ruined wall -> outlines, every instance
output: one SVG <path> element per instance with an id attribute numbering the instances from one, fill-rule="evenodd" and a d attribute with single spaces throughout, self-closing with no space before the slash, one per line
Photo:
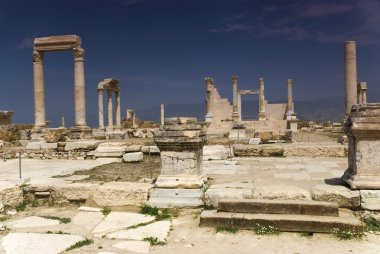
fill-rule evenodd
<path id="1" fill-rule="evenodd" d="M 246 128 L 246 131 L 249 133 L 265 131 L 273 131 L 277 133 L 281 133 L 285 131 L 287 126 L 287 120 L 282 120 L 270 119 L 266 121 L 244 121 L 242 122 Z"/>
<path id="2" fill-rule="evenodd" d="M 285 117 L 287 106 L 286 102 L 282 104 L 267 104 L 266 107 L 266 115 L 268 120 L 283 120 Z"/>
<path id="3" fill-rule="evenodd" d="M 232 115 L 233 109 L 230 103 L 227 98 L 221 98 L 221 97 L 217 89 L 213 86 L 211 94 L 211 110 L 213 117 L 213 122 L 220 122 L 223 120 L 230 120 L 232 119 Z"/>

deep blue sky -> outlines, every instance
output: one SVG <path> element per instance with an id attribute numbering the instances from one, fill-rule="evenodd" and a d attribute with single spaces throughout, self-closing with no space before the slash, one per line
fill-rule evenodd
<path id="1" fill-rule="evenodd" d="M 0 109 L 15 110 L 14 122 L 33 122 L 33 101 L 32 46 L 33 38 L 53 35 L 76 34 L 82 38 L 83 47 L 86 51 L 85 61 L 87 113 L 91 125 L 96 125 L 97 103 L 96 85 L 100 80 L 110 77 L 118 79 L 122 88 L 122 109 L 131 108 L 142 109 L 157 106 L 161 103 L 169 104 L 180 103 L 203 103 L 205 96 L 204 76 L 213 76 L 222 96 L 231 98 L 231 75 L 236 74 L 240 76 L 239 89 L 256 89 L 260 76 L 265 78 L 267 99 L 274 101 L 286 100 L 286 79 L 293 78 L 295 100 L 308 100 L 322 97 L 343 96 L 343 46 L 345 40 L 356 40 L 358 44 L 358 80 L 368 82 L 369 90 L 379 90 L 380 71 L 380 1 L 374 0 L 317 1 L 233 0 L 35 0 L 0 0 L 0 54 L 1 60 Z M 55 52 L 44 55 L 47 118 L 57 123 L 60 115 L 65 113 L 70 123 L 73 119 L 73 62 L 71 52 Z"/>

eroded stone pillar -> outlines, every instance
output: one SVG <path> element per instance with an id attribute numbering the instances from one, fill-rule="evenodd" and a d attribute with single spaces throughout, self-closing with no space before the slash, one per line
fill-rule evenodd
<path id="1" fill-rule="evenodd" d="M 108 121 L 107 129 L 113 129 L 113 107 L 112 96 L 112 92 L 111 90 L 107 90 L 107 101 L 108 109 L 108 113 L 107 117 Z"/>
<path id="2" fill-rule="evenodd" d="M 120 100 L 120 91 L 116 91 L 115 93 L 116 101 L 116 108 L 115 112 L 116 124 L 116 129 L 121 129 L 121 117 Z"/>
<path id="3" fill-rule="evenodd" d="M 357 104 L 357 77 L 356 54 L 356 42 L 354 41 L 346 41 L 345 43 L 344 54 L 345 76 L 345 115 L 347 116 L 350 114 L 352 106 L 356 104 Z"/>
<path id="4" fill-rule="evenodd" d="M 75 106 L 75 127 L 87 127 L 86 121 L 86 117 L 85 94 L 85 88 L 84 65 L 84 49 L 80 48 L 73 48 L 74 62 L 74 74 Z"/>
<path id="5" fill-rule="evenodd" d="M 265 114 L 266 108 L 265 98 L 264 89 L 264 80 L 265 79 L 261 78 L 259 80 L 259 120 L 266 120 L 266 112 Z"/>
<path id="6" fill-rule="evenodd" d="M 160 114 L 161 120 L 160 118 L 161 123 L 160 123 L 162 127 L 164 124 L 164 104 L 161 104 L 161 109 Z"/>
<path id="7" fill-rule="evenodd" d="M 232 76 L 233 88 L 233 113 L 232 117 L 234 121 L 239 121 L 238 101 L 238 76 Z"/>
<path id="8" fill-rule="evenodd" d="M 63 114 L 61 117 L 61 128 L 65 128 L 65 118 Z"/>
<path id="9" fill-rule="evenodd" d="M 237 104 L 238 102 L 238 107 L 239 121 L 242 121 L 242 106 L 241 99 L 241 95 L 242 94 L 238 93 L 238 100 Z"/>
<path id="10" fill-rule="evenodd" d="M 293 105 L 293 101 L 292 86 L 292 79 L 288 79 L 287 82 L 288 97 L 287 106 L 287 114 L 290 115 L 294 113 Z"/>
<path id="11" fill-rule="evenodd" d="M 213 79 L 208 77 L 205 78 L 206 88 L 206 111 L 205 122 L 212 122 L 213 118 L 212 111 L 212 107 L 211 103 L 212 97 L 212 93 L 211 95 L 213 88 L 214 84 L 213 83 Z"/>
<path id="12" fill-rule="evenodd" d="M 358 104 L 353 106 L 349 116 L 344 125 L 344 130 L 348 137 L 348 160 L 349 166 L 343 176 L 343 180 L 349 184 L 352 189 L 375 189 L 380 190 L 380 119 L 380 103 L 369 103 L 367 104 Z"/>
<path id="13" fill-rule="evenodd" d="M 99 127 L 97 127 L 101 130 L 104 130 L 104 117 L 103 100 L 103 89 L 98 89 L 98 113 Z"/>
<path id="14" fill-rule="evenodd" d="M 34 51 L 33 54 L 33 63 L 34 85 L 34 103 L 35 125 L 35 129 L 38 130 L 42 128 L 46 127 L 45 108 L 45 99 L 44 82 L 43 59 L 43 52 Z"/>
<path id="15" fill-rule="evenodd" d="M 155 131 L 154 136 L 154 141 L 160 150 L 161 162 L 161 173 L 155 184 L 155 188 L 151 194 L 150 199 L 148 203 L 152 206 L 163 208 L 172 207 L 198 207 L 203 205 L 202 197 L 203 195 L 203 186 L 207 178 L 203 171 L 202 161 L 203 155 L 203 147 L 206 141 L 206 136 L 204 131 L 195 118 L 184 118 L 166 118 L 164 126 L 161 126 L 160 129 Z"/>
<path id="16" fill-rule="evenodd" d="M 366 104 L 367 102 L 367 86 L 366 82 L 360 82 L 358 86 L 358 104 Z"/>

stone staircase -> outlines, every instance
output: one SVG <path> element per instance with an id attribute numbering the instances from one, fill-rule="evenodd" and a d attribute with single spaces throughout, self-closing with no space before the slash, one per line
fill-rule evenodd
<path id="1" fill-rule="evenodd" d="M 218 210 L 203 211 L 200 218 L 200 227 L 216 227 L 221 226 L 228 227 L 232 227 L 240 229 L 253 229 L 258 225 L 267 227 L 272 225 L 281 231 L 300 232 L 310 232 L 329 233 L 336 228 L 344 231 L 353 230 L 357 232 L 363 231 L 363 227 L 360 221 L 356 217 L 340 214 L 337 204 L 328 202 L 297 200 L 254 200 L 256 199 L 236 200 L 231 199 L 219 201 Z"/>

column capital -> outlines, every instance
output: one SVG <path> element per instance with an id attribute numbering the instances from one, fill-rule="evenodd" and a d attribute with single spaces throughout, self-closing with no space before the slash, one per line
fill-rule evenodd
<path id="1" fill-rule="evenodd" d="M 84 49 L 80 47 L 77 47 L 72 49 L 74 58 L 74 61 L 84 61 L 84 57 L 85 51 Z"/>
<path id="2" fill-rule="evenodd" d="M 39 51 L 33 51 L 33 52 L 32 56 L 33 62 L 43 62 L 43 52 Z"/>
<path id="3" fill-rule="evenodd" d="M 240 76 L 234 75 L 232 77 L 232 81 L 237 81 L 239 77 Z"/>

